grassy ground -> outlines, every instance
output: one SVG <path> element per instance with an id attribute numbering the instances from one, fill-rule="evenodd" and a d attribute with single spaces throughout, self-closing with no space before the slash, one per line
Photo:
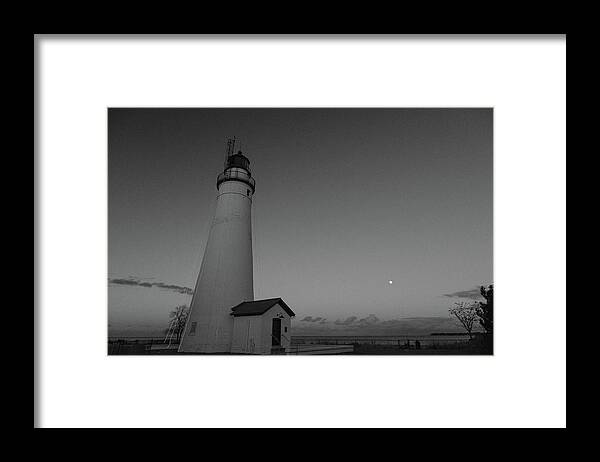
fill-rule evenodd
<path id="1" fill-rule="evenodd" d="M 433 356 L 438 355 L 489 355 L 493 353 L 482 348 L 450 348 L 446 349 L 442 348 L 432 349 L 400 349 L 396 347 L 373 345 L 356 345 L 353 353 L 341 353 L 339 354 L 352 355 L 420 355 L 418 356 L 427 355 Z M 198 353 L 178 353 L 177 350 L 154 350 L 143 352 L 121 352 L 120 355 L 138 355 L 142 354 L 159 355 L 198 355 Z M 225 352 L 218 355 L 226 354 Z"/>
<path id="2" fill-rule="evenodd" d="M 408 349 L 401 347 L 389 345 L 368 345 L 370 344 L 355 345 L 353 354 L 358 355 L 489 355 L 493 354 L 493 349 L 491 343 L 487 343 L 483 341 L 474 340 L 468 343 L 456 345 L 449 345 L 445 347 L 413 349 L 415 348 Z"/>
<path id="3" fill-rule="evenodd" d="M 492 354 L 482 349 L 468 348 L 458 349 L 460 348 L 452 348 L 446 349 L 442 348 L 432 349 L 413 349 L 409 350 L 383 346 L 371 345 L 357 345 L 352 353 L 347 354 L 360 355 L 434 355 L 487 355 Z"/>
<path id="4" fill-rule="evenodd" d="M 475 339 L 470 342 L 461 344 L 440 346 L 435 348 L 407 349 L 405 346 L 389 345 L 355 344 L 353 353 L 339 353 L 347 355 L 453 355 L 489 355 L 493 354 L 491 342 L 486 342 L 483 340 Z M 115 350 L 109 349 L 109 354 L 128 355 L 142 355 L 146 354 L 155 355 L 180 355 L 185 354 L 192 355 L 197 353 L 178 353 L 177 350 L 145 350 L 145 345 L 127 345 Z"/>

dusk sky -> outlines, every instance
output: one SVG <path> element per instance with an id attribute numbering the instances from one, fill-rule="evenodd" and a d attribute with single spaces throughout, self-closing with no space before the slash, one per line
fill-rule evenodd
<path id="1" fill-rule="evenodd" d="M 108 109 L 109 202 L 108 233 L 109 323 L 112 328 L 166 326 L 170 309 L 190 301 L 189 289 L 195 285 L 216 201 L 216 176 L 222 171 L 227 137 L 237 137 L 257 183 L 252 207 L 255 299 L 281 297 L 296 312 L 298 321 L 306 316 L 326 318 L 328 322 L 373 314 L 382 320 L 427 316 L 448 316 L 448 306 L 460 299 L 448 295 L 469 296 L 478 285 L 493 283 L 492 261 L 493 109 Z"/>

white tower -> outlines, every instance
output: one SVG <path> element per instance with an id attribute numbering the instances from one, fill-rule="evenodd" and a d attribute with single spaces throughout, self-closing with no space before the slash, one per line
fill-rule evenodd
<path id="1" fill-rule="evenodd" d="M 190 311 L 181 343 L 178 352 L 219 353 L 231 352 L 231 347 L 234 319 L 231 315 L 231 308 L 245 301 L 253 301 L 253 273 L 251 211 L 252 198 L 255 188 L 255 182 L 249 169 L 249 160 L 239 151 L 234 155 L 234 140 L 229 140 L 224 171 L 217 178 L 217 200 L 216 209 L 190 307 Z"/>

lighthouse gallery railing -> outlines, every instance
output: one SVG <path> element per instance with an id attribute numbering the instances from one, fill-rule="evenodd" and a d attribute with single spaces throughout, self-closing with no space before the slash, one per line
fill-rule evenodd
<path id="1" fill-rule="evenodd" d="M 252 187 L 254 192 L 255 186 L 255 180 L 247 173 L 243 170 L 239 169 L 230 169 L 218 175 L 217 180 L 217 188 L 223 181 L 230 180 L 237 180 L 245 183 Z"/>

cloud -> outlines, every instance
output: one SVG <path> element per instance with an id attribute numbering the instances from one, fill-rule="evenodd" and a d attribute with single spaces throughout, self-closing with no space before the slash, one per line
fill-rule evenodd
<path id="1" fill-rule="evenodd" d="M 443 294 L 444 297 L 455 298 L 466 298 L 476 300 L 482 300 L 483 298 L 480 293 L 479 287 L 468 290 L 463 291 L 459 291 L 447 294 Z"/>
<path id="2" fill-rule="evenodd" d="M 351 316 L 342 321 L 339 319 L 334 322 L 334 324 L 339 325 L 349 325 L 355 322 L 358 318 L 355 316 Z"/>
<path id="3" fill-rule="evenodd" d="M 358 321 L 359 325 L 367 325 L 367 326 L 376 324 L 380 322 L 379 318 L 373 314 L 370 314 L 370 315 L 364 318 L 362 318 Z"/>
<path id="4" fill-rule="evenodd" d="M 411 317 L 381 320 L 374 315 L 370 315 L 360 319 L 355 316 L 339 319 L 334 322 L 328 322 L 325 326 L 320 323 L 302 323 L 293 327 L 298 335 L 385 335 L 390 336 L 419 335 L 428 335 L 432 333 L 464 333 L 464 329 L 457 319 L 449 316 L 417 317 Z M 475 326 L 474 331 L 481 332 L 481 327 Z"/>
<path id="5" fill-rule="evenodd" d="M 333 324 L 340 326 L 355 326 L 357 327 L 374 325 L 380 322 L 379 318 L 373 314 L 371 314 L 366 317 L 360 319 L 356 316 L 352 316 L 348 317 L 344 320 L 337 319 Z"/>
<path id="6" fill-rule="evenodd" d="M 172 284 L 168 284 L 161 282 L 147 282 L 137 278 L 129 277 L 131 278 L 109 278 L 108 280 L 109 284 L 124 285 L 143 287 L 149 288 L 154 287 L 175 292 L 182 294 L 191 295 L 193 294 L 193 289 L 183 286 L 176 285 Z"/>
<path id="7" fill-rule="evenodd" d="M 300 320 L 302 322 L 318 322 L 323 323 L 325 320 L 325 318 L 321 317 L 315 317 L 307 316 Z"/>

